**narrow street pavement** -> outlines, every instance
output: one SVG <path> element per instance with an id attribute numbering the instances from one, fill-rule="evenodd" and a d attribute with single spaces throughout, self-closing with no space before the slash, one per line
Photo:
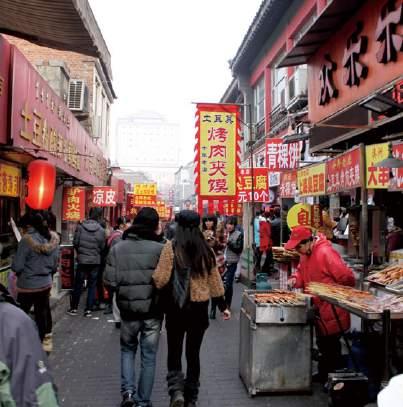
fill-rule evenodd
<path id="1" fill-rule="evenodd" d="M 50 359 L 62 406 L 67 407 L 114 407 L 119 405 L 120 398 L 119 387 L 119 332 L 108 317 L 99 312 L 94 314 L 93 319 L 87 319 L 81 316 L 72 317 L 64 314 L 54 328 L 55 349 Z M 326 407 L 326 396 L 316 387 L 313 395 L 259 395 L 253 398 L 249 397 L 238 375 L 239 307 L 242 289 L 245 287 L 236 283 L 232 321 L 224 321 L 220 319 L 212 321 L 206 335 L 201 354 L 202 369 L 200 399 L 199 407 L 246 407 L 250 406 L 281 407 Z M 161 336 L 153 398 L 154 407 L 168 407 L 169 402 L 166 390 L 166 358 L 167 350 L 165 330 Z"/>

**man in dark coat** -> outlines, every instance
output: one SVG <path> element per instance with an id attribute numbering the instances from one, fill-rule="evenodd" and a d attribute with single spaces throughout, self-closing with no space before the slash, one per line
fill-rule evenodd
<path id="1" fill-rule="evenodd" d="M 122 407 L 131 407 L 135 405 L 139 407 L 148 407 L 152 405 L 150 399 L 154 381 L 155 365 L 162 319 L 162 313 L 155 301 L 155 290 L 152 280 L 153 273 L 158 263 L 163 246 L 161 242 L 159 219 L 158 213 L 152 208 L 145 207 L 137 214 L 132 226 L 123 233 L 122 240 L 112 247 L 108 256 L 104 277 L 104 283 L 115 290 L 117 303 L 121 316 L 121 379 Z M 139 341 L 141 349 L 141 369 L 137 390 L 134 381 L 134 362 L 137 348 Z"/>
<path id="2" fill-rule="evenodd" d="M 86 274 L 88 279 L 88 292 L 86 308 L 83 316 L 91 317 L 94 303 L 98 274 L 100 270 L 101 260 L 101 255 L 104 249 L 106 241 L 105 229 L 99 224 L 102 213 L 102 208 L 91 208 L 89 219 L 77 226 L 74 237 L 73 244 L 77 254 L 77 258 L 78 268 L 75 276 L 74 287 L 71 300 L 71 309 L 67 312 L 71 315 L 77 315 L 78 311 L 77 312 L 84 280 Z"/>

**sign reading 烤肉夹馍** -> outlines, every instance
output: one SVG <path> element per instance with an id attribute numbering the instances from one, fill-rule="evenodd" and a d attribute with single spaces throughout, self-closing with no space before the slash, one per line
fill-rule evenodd
<path id="1" fill-rule="evenodd" d="M 156 198 L 157 192 L 157 184 L 155 183 L 149 183 L 147 184 L 134 184 L 134 195 L 151 196 L 155 196 Z"/>
<path id="2" fill-rule="evenodd" d="M 64 187 L 63 192 L 62 221 L 80 221 L 85 219 L 86 196 L 86 192 L 85 188 L 81 187 Z"/>
<path id="3" fill-rule="evenodd" d="M 313 196 L 326 195 L 326 163 L 317 164 L 305 167 L 302 169 L 298 170 L 297 175 L 298 188 L 300 196 Z"/>
<path id="4" fill-rule="evenodd" d="M 196 146 L 197 150 L 196 165 L 196 188 L 198 196 L 207 199 L 236 197 L 237 192 L 237 179 L 239 163 L 239 106 L 234 105 L 206 104 L 197 104 L 197 111 L 198 120 L 197 125 L 198 129 L 196 137 Z"/>
<path id="5" fill-rule="evenodd" d="M 94 187 L 92 193 L 93 193 L 92 200 L 92 205 L 96 207 L 115 207 L 117 203 L 116 200 L 117 196 L 117 192 L 115 188 L 108 186 L 102 186 L 98 187 Z"/>
<path id="6" fill-rule="evenodd" d="M 253 192 L 252 189 L 252 168 L 241 168 L 239 171 L 238 196 L 238 203 L 257 202 L 268 202 L 269 197 L 268 190 L 268 172 L 267 168 L 263 168 L 259 167 L 253 169 Z"/>
<path id="7" fill-rule="evenodd" d="M 49 162 L 70 175 L 91 185 L 105 184 L 107 180 L 107 161 L 99 147 L 94 144 L 91 138 L 61 99 L 22 54 L 17 48 L 13 47 L 13 58 L 12 63 L 13 77 L 11 103 L 11 136 L 14 146 L 27 150 L 32 155 L 46 158 Z"/>

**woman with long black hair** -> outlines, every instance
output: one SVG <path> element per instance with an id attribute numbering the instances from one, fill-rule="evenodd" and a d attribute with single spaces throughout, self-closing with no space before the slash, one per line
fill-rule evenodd
<path id="1" fill-rule="evenodd" d="M 200 350 L 204 334 L 209 324 L 208 311 L 208 305 L 210 298 L 216 298 L 218 307 L 223 313 L 223 319 L 229 319 L 231 314 L 227 307 L 223 296 L 224 290 L 220 274 L 217 270 L 215 255 L 207 243 L 200 229 L 200 216 L 194 211 L 184 210 L 179 213 L 175 239 L 164 246 L 160 260 L 153 276 L 155 285 L 159 290 L 167 285 L 165 307 L 167 336 L 168 340 L 168 390 L 171 397 L 170 407 L 192 407 L 196 405 L 199 390 L 200 364 Z M 187 362 L 186 379 L 182 371 L 182 349 L 186 333 L 186 358 Z"/>

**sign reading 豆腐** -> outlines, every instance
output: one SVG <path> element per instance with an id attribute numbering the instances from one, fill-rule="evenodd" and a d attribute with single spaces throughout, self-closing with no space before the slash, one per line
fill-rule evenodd
<path id="1" fill-rule="evenodd" d="M 252 189 L 252 170 L 249 168 L 241 168 L 240 171 L 238 187 L 238 203 L 257 202 L 268 202 L 269 197 L 268 190 L 268 173 L 267 168 L 253 168 L 253 192 Z"/>
<path id="2" fill-rule="evenodd" d="M 86 197 L 85 188 L 79 187 L 65 187 L 63 190 L 63 196 L 62 219 L 64 221 L 80 221 L 85 219 L 85 211 Z"/>
<path id="3" fill-rule="evenodd" d="M 300 157 L 300 143 L 292 143 L 284 144 L 282 138 L 269 138 L 266 142 L 266 157 L 267 167 L 269 171 L 277 171 L 294 169 L 298 168 L 298 165 Z"/>
<path id="4" fill-rule="evenodd" d="M 300 196 L 313 196 L 326 195 L 326 166 L 325 162 L 320 164 L 313 165 L 311 166 L 305 167 L 297 172 L 298 191 Z"/>
<path id="5" fill-rule="evenodd" d="M 96 207 L 115 207 L 117 203 L 116 204 L 117 191 L 113 187 L 105 186 L 102 186 L 98 187 L 94 187 L 93 190 L 92 201 L 92 205 Z"/>
<path id="6" fill-rule="evenodd" d="M 207 198 L 222 198 L 235 197 L 237 185 L 237 170 L 239 163 L 238 149 L 239 131 L 239 107 L 232 105 L 213 105 L 197 104 L 198 114 L 197 151 L 196 168 L 197 175 L 196 184 L 198 195 Z"/>
<path id="7" fill-rule="evenodd" d="M 155 183 L 152 183 L 148 184 L 134 184 L 134 195 L 151 196 L 156 196 L 157 194 L 157 184 Z"/>
<path id="8" fill-rule="evenodd" d="M 329 160 L 326 164 L 327 176 L 328 182 L 327 187 L 327 191 L 329 194 L 343 191 L 359 187 L 361 187 L 363 182 L 361 172 L 361 149 L 357 147 L 333 159 Z"/>

